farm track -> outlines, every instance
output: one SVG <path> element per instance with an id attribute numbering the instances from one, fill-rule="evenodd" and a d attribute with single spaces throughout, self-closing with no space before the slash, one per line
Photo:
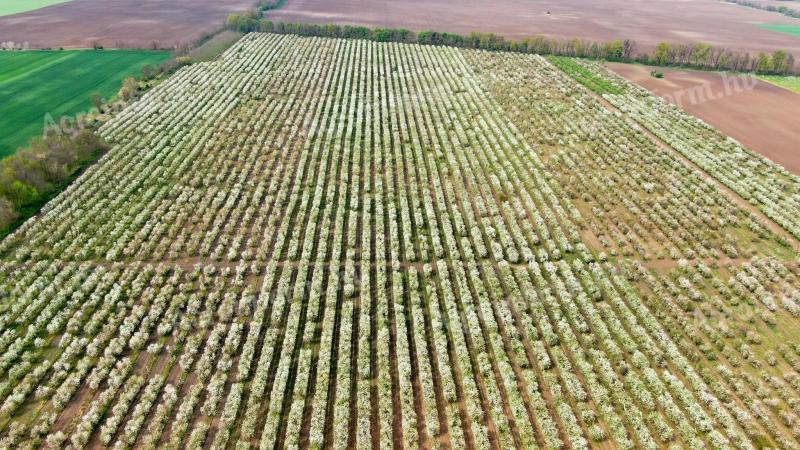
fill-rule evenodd
<path id="1" fill-rule="evenodd" d="M 100 131 L 115 148 L 38 216 L 0 244 L 0 279 L 5 297 L 0 309 L 0 433 L 4 443 L 18 447 L 271 449 L 486 448 L 755 448 L 755 442 L 798 448 L 800 352 L 792 326 L 800 315 L 797 257 L 778 235 L 677 154 L 634 126 L 626 108 L 614 109 L 546 60 L 539 57 L 398 44 L 250 34 L 215 61 L 187 67 L 120 114 Z M 772 184 L 762 195 L 778 195 Z"/>

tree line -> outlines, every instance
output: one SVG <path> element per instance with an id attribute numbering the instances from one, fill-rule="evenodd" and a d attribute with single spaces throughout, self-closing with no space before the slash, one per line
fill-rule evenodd
<path id="1" fill-rule="evenodd" d="M 13 155 L 0 160 L 0 233 L 5 234 L 17 223 L 32 215 L 52 197 L 77 176 L 81 169 L 108 150 L 108 145 L 95 135 L 91 129 L 84 128 L 71 135 L 59 133 L 52 133 L 44 137 L 33 139 L 29 147 L 18 151 Z"/>
<path id="2" fill-rule="evenodd" d="M 308 36 L 361 39 L 383 42 L 395 42 L 453 46 L 466 48 L 588 58 L 625 62 L 634 62 L 662 66 L 683 66 L 692 68 L 782 75 L 796 72 L 794 56 L 783 50 L 755 55 L 700 43 L 691 44 L 661 43 L 651 52 L 638 50 L 635 41 L 629 39 L 600 42 L 578 39 L 557 39 L 538 36 L 517 40 L 510 40 L 493 33 L 472 32 L 466 36 L 454 33 L 430 31 L 413 32 L 407 29 L 383 28 L 329 24 L 303 24 L 276 22 L 261 18 L 261 11 L 255 10 L 240 14 L 231 14 L 227 20 L 227 28 L 241 32 L 267 32 Z"/>
<path id="3" fill-rule="evenodd" d="M 800 10 L 781 5 L 782 6 L 777 6 L 766 4 L 764 4 L 746 0 L 726 0 L 727 2 L 737 4 L 739 5 L 757 9 L 760 9 L 772 12 L 777 12 L 786 16 L 794 18 L 800 18 Z"/>

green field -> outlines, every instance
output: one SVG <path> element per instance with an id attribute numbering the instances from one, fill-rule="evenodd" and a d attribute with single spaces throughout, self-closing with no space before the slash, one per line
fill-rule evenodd
<path id="1" fill-rule="evenodd" d="M 759 78 L 770 83 L 774 84 L 794 92 L 800 93 L 800 76 L 784 76 L 764 75 L 760 75 Z"/>
<path id="2" fill-rule="evenodd" d="M 61 3 L 65 3 L 71 0 L 0 0 L 0 16 L 10 15 L 38 9 L 52 5 Z"/>
<path id="3" fill-rule="evenodd" d="M 762 24 L 761 27 L 770 30 L 799 37 L 800 37 L 800 24 L 796 25 L 788 25 L 766 24 Z"/>
<path id="4" fill-rule="evenodd" d="M 41 132 L 45 117 L 48 113 L 56 120 L 62 116 L 69 116 L 88 110 L 91 106 L 90 97 L 95 93 L 107 98 L 113 97 L 119 89 L 124 78 L 130 75 L 138 75 L 141 67 L 146 64 L 158 64 L 170 57 L 168 52 L 106 50 L 102 51 L 46 51 L 0 52 L 0 157 L 11 154 Z"/>

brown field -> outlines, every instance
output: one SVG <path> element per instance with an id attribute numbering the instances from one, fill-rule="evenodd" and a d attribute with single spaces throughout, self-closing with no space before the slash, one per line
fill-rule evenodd
<path id="1" fill-rule="evenodd" d="M 244 10 L 252 6 L 254 0 L 76 0 L 21 14 L 0 17 L 0 42 L 28 43 L 33 48 L 53 48 L 57 47 L 74 48 L 90 47 L 96 43 L 105 47 L 128 48 L 149 48 L 154 46 L 168 48 L 191 43 L 207 32 L 213 31 L 221 26 L 229 13 Z"/>
<path id="2" fill-rule="evenodd" d="M 782 48 L 800 55 L 800 39 L 759 28 L 760 23 L 790 24 L 798 21 L 774 13 L 725 3 L 717 0 L 661 0 L 639 1 L 613 0 L 602 1 L 586 0 L 499 0 L 488 3 L 483 0 L 464 0 L 456 3 L 446 0 L 404 0 L 382 1 L 358 0 L 289 0 L 283 8 L 269 13 L 276 21 L 351 24 L 371 26 L 404 27 L 414 30 L 429 29 L 462 33 L 474 31 L 493 32 L 513 38 L 541 35 L 562 38 L 581 38 L 601 41 L 627 38 L 634 39 L 641 48 L 649 48 L 662 41 L 677 42 L 705 42 L 735 49 L 757 52 Z"/>
<path id="3" fill-rule="evenodd" d="M 679 106 L 689 113 L 701 119 L 750 148 L 766 156 L 796 174 L 800 174 L 800 130 L 797 126 L 797 119 L 800 115 L 800 95 L 752 77 L 730 76 L 721 73 L 677 70 L 659 68 L 665 75 L 662 80 L 650 76 L 651 67 L 627 64 L 609 63 L 609 67 L 615 72 Z"/>

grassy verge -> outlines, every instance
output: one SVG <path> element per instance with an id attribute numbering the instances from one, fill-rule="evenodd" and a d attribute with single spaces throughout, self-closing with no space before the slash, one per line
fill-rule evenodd
<path id="1" fill-rule="evenodd" d="M 800 93 L 800 76 L 783 76 L 763 75 L 758 77 L 765 81 L 776 85 L 791 91 L 798 93 Z"/>
<path id="2" fill-rule="evenodd" d="M 196 62 L 209 61 L 216 58 L 240 39 L 244 34 L 229 30 L 223 30 L 206 41 L 201 45 L 187 54 L 191 61 Z"/>

